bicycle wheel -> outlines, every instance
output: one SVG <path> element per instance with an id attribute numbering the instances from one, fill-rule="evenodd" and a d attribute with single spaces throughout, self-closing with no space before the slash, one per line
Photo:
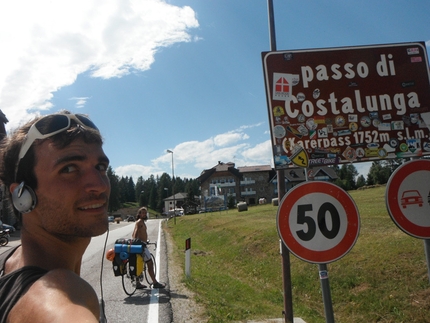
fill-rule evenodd
<path id="1" fill-rule="evenodd" d="M 131 296 L 135 293 L 136 289 L 136 277 L 131 275 L 130 273 L 129 262 L 124 263 L 124 272 L 122 276 L 122 282 L 123 288 L 126 294 L 130 296 Z"/>
<path id="2" fill-rule="evenodd" d="M 145 279 L 148 284 L 149 285 L 153 284 L 152 279 L 149 274 L 147 268 L 147 264 L 145 263 L 144 273 Z M 151 252 L 151 256 L 153 263 L 154 274 L 156 274 L 156 264 L 154 255 Z"/>

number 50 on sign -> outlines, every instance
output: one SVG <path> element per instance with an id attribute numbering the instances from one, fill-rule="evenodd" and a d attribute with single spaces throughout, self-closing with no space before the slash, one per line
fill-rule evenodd
<path id="1" fill-rule="evenodd" d="M 358 237 L 360 225 L 358 210 L 352 198 L 342 189 L 331 183 L 319 181 L 313 181 L 297 185 L 285 195 L 280 204 L 277 215 L 277 226 L 279 235 L 289 250 L 299 258 L 305 261 L 322 264 L 332 262 L 339 259 L 349 252 L 355 243 Z"/>

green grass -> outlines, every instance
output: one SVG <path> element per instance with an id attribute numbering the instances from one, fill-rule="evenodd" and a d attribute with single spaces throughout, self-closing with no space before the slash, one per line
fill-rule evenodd
<path id="1" fill-rule="evenodd" d="M 164 229 L 172 236 L 176 246 L 173 254 L 183 267 L 185 240 L 190 237 L 192 242 L 191 278 L 182 277 L 188 288 L 195 292 L 197 302 L 204 306 L 210 322 L 231 322 L 282 317 L 283 305 L 282 268 L 276 224 L 277 207 L 268 204 L 251 207 L 245 213 L 233 210 L 188 216 L 177 218 L 176 225 L 170 220 Z M 360 213 L 361 223 L 360 235 L 353 249 L 341 259 L 328 265 L 330 287 L 335 318 L 335 322 L 430 322 L 430 286 L 422 240 L 412 238 L 398 229 L 389 217 L 385 205 L 385 186 L 359 191 L 348 192 L 356 203 Z M 307 263 L 291 255 L 292 287 L 294 316 L 303 318 L 308 323 L 326 323 L 317 265 Z"/>

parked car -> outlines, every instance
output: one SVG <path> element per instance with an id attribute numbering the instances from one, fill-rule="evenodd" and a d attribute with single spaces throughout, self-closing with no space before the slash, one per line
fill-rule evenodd
<path id="1" fill-rule="evenodd" d="M 135 222 L 135 220 L 134 216 L 131 216 L 131 215 L 127 217 L 127 221 L 130 222 Z"/>
<path id="2" fill-rule="evenodd" d="M 114 216 L 108 216 L 108 222 L 114 222 Z"/>

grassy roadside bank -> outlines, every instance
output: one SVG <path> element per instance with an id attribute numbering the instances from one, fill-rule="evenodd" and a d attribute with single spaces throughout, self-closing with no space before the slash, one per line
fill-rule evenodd
<path id="1" fill-rule="evenodd" d="M 188 288 L 196 294 L 196 301 L 205 307 L 210 322 L 229 322 L 282 317 L 283 301 L 281 258 L 279 254 L 279 240 L 276 228 L 276 206 L 268 204 L 252 207 L 243 213 L 233 210 L 188 216 L 177 218 L 176 225 L 170 220 L 164 228 L 171 235 L 175 243 L 175 252 L 184 265 L 185 239 L 192 238 L 191 279 L 184 279 Z M 422 241 L 408 236 L 396 227 L 387 213 L 384 199 L 385 187 L 349 192 L 359 208 L 361 220 L 360 235 L 353 249 L 343 258 L 328 265 L 333 306 L 336 322 L 430 322 L 430 286 Z M 325 322 L 317 265 L 309 264 L 291 255 L 294 315 L 311 323 Z"/>

